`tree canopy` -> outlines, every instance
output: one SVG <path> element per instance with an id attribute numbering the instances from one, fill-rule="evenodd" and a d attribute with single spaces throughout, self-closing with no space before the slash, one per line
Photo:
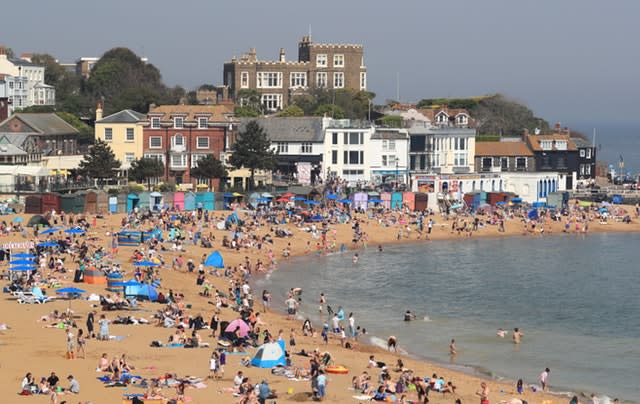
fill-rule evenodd
<path id="1" fill-rule="evenodd" d="M 209 180 L 218 178 L 219 179 L 227 177 L 227 171 L 221 161 L 215 158 L 214 154 L 208 154 L 203 158 L 197 161 L 196 167 L 193 167 L 190 172 L 192 177 Z"/>
<path id="2" fill-rule="evenodd" d="M 161 160 L 153 158 L 147 158 L 143 157 L 135 160 L 131 163 L 131 167 L 128 171 L 128 177 L 133 180 L 139 183 L 146 181 L 148 190 L 151 191 L 151 179 L 154 178 L 161 177 L 164 173 L 164 165 Z"/>
<path id="3" fill-rule="evenodd" d="M 231 148 L 232 154 L 229 162 L 234 168 L 238 169 L 243 167 L 250 170 L 250 182 L 249 187 L 253 190 L 255 170 L 273 170 L 276 165 L 276 154 L 270 147 L 270 142 L 264 129 L 254 120 L 248 122 L 244 130 L 239 132 L 236 141 Z"/>
<path id="4" fill-rule="evenodd" d="M 500 94 L 497 94 L 492 96 L 483 98 L 478 101 L 476 105 L 469 109 L 470 114 L 475 120 L 479 135 L 520 136 L 526 128 L 532 133 L 537 128 L 544 132 L 549 130 L 549 126 L 548 122 L 541 118 L 535 116 L 533 112 L 525 105 L 513 100 L 507 98 Z"/>
<path id="5" fill-rule="evenodd" d="M 102 179 L 113 178 L 121 165 L 120 161 L 117 160 L 113 152 L 108 144 L 100 139 L 98 139 L 94 145 L 90 148 L 88 153 L 84 155 L 84 159 L 80 162 L 78 171 L 82 175 L 95 179 Z"/>
<path id="6" fill-rule="evenodd" d="M 308 94 L 293 97 L 293 104 L 304 111 L 304 115 L 311 116 L 321 116 L 326 114 L 337 119 L 368 119 L 370 108 L 373 107 L 372 101 L 376 94 L 365 91 L 358 91 L 351 89 L 340 89 L 336 90 L 322 89 L 315 89 Z"/>

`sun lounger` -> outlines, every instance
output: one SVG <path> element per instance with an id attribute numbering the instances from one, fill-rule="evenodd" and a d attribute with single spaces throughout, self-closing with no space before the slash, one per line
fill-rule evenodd
<path id="1" fill-rule="evenodd" d="M 51 297 L 45 296 L 40 297 L 36 295 L 22 292 L 16 292 L 18 297 L 17 301 L 21 304 L 40 304 L 49 302 L 55 299 Z"/>

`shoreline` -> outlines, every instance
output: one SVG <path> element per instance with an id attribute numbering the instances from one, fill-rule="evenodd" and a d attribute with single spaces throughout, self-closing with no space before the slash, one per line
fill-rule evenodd
<path id="1" fill-rule="evenodd" d="M 79 397 L 73 396 L 72 400 L 96 400 L 101 396 L 107 402 L 120 402 L 122 390 L 105 388 L 95 380 L 95 364 L 103 351 L 113 356 L 125 353 L 142 368 L 155 367 L 156 371 L 141 370 L 144 376 L 165 372 L 196 375 L 205 374 L 208 352 L 197 350 L 160 350 L 148 347 L 150 340 L 165 339 L 172 330 L 150 326 L 113 326 L 113 334 L 126 337 L 124 341 L 99 342 L 91 340 L 88 346 L 87 360 L 64 360 L 64 335 L 55 330 L 45 330 L 34 320 L 54 309 L 66 310 L 67 300 L 39 305 L 19 305 L 5 295 L 0 304 L 3 315 L 1 321 L 9 324 L 12 328 L 3 332 L 0 348 L 4 359 L 0 368 L 0 376 L 6 381 L 0 390 L 7 398 L 15 395 L 17 388 L 26 371 L 33 371 L 35 375 L 45 375 L 54 370 L 61 375 L 71 373 L 79 377 L 84 393 Z M 332 339 L 327 347 L 316 338 L 300 336 L 300 322 L 287 320 L 278 309 L 273 308 L 263 316 L 273 333 L 293 327 L 298 334 L 298 345 L 295 350 L 320 348 L 330 351 L 338 363 L 344 363 L 352 370 L 349 377 L 331 376 L 329 402 L 353 402 L 353 392 L 348 389 L 351 376 L 361 374 L 370 353 L 392 365 L 399 356 L 371 345 L 359 344 L 358 350 L 344 350 Z M 435 372 L 455 381 L 459 391 L 455 397 L 467 402 L 477 399 L 474 394 L 479 384 L 487 375 L 466 373 L 459 369 L 450 369 L 427 358 L 415 358 L 409 351 L 405 363 L 419 375 L 428 375 Z M 171 261 L 178 254 L 168 251 L 163 253 L 168 264 L 161 271 L 164 294 L 171 288 L 184 293 L 187 302 L 193 306 L 189 314 L 203 313 L 207 320 L 212 310 L 207 301 L 213 299 L 197 296 L 202 289 L 195 285 L 195 274 L 169 269 Z M 214 219 L 206 231 L 214 234 L 217 240 L 213 250 L 188 245 L 185 257 L 197 261 L 202 254 L 217 250 L 223 254 L 226 266 L 234 267 L 242 263 L 247 255 L 255 263 L 257 259 L 265 260 L 266 251 L 253 249 L 235 251 L 219 247 L 219 240 L 229 232 L 216 230 Z M 369 250 L 379 244 L 393 246 L 426 242 L 415 239 L 415 231 L 410 238 L 396 239 L 397 226 L 384 227 L 363 215 L 357 215 L 363 222 L 363 228 L 369 235 Z M 266 371 L 256 368 L 241 368 L 236 364 L 238 357 L 231 357 L 223 382 L 210 382 L 208 389 L 188 391 L 193 403 L 210 402 L 212 394 L 230 384 L 236 370 L 243 370 L 255 382 L 266 375 Z M 294 233 L 292 238 L 274 238 L 273 250 L 281 261 L 279 250 L 291 243 L 291 258 L 304 260 L 305 241 L 315 242 L 309 234 L 292 225 L 282 225 Z M 297 392 L 309 391 L 308 385 L 270 377 L 270 381 L 282 394 L 278 401 L 288 402 L 297 401 Z M 498 233 L 495 226 L 490 226 L 475 234 L 471 239 L 522 236 L 520 220 L 507 220 L 506 233 Z M 98 245 L 107 246 L 109 242 L 106 232 L 118 230 L 120 215 L 108 215 L 89 231 L 97 235 Z M 500 379 L 489 378 L 492 391 L 492 402 L 512 397 L 514 384 Z M 640 226 L 635 218 L 632 224 L 613 223 L 606 226 L 594 225 L 590 232 L 639 232 Z M 431 241 L 470 238 L 449 233 L 451 221 L 444 221 L 438 216 L 433 216 L 445 225 L 434 225 Z M 330 227 L 337 229 L 337 245 L 344 243 L 348 251 L 352 251 L 350 224 L 337 224 Z M 128 279 L 134 273 L 128 259 L 136 247 L 121 247 L 116 258 L 126 270 Z M 524 396 L 516 396 L 532 404 L 559 396 L 528 391 Z M 85 301 L 74 301 L 73 306 L 81 326 L 91 306 Z M 229 286 L 229 280 L 223 277 L 207 276 L 214 287 L 225 292 Z M 149 316 L 157 310 L 155 304 L 144 303 L 145 312 L 128 313 L 137 316 Z M 105 293 L 103 285 L 80 285 L 91 293 Z M 33 237 L 24 238 L 18 233 L 12 233 L 5 241 L 28 241 Z M 237 315 L 225 308 L 221 315 L 223 320 L 232 319 Z M 452 404 L 454 399 L 445 399 L 435 395 L 431 402 Z M 220 402 L 236 402 L 235 398 L 228 395 L 216 395 Z M 50 400 L 35 396 L 28 401 L 39 404 Z M 259 227 L 257 234 L 264 235 L 273 225 Z M 212 212 L 215 218 L 228 216 L 229 211 Z M 104 312 L 110 319 L 127 313 Z M 257 311 L 262 312 L 258 294 L 255 290 Z M 216 346 L 216 340 L 207 337 L 203 340 Z M 72 278 L 67 273 L 65 283 L 71 285 Z M 294 395 L 285 394 L 290 387 L 294 389 Z M 7 222 L 14 217 L 27 215 L 6 216 Z M 300 357 L 292 355 L 297 364 Z"/>

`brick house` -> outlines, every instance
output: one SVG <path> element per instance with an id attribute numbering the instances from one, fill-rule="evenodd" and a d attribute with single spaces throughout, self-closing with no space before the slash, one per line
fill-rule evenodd
<path id="1" fill-rule="evenodd" d="M 143 157 L 160 159 L 165 165 L 165 171 L 161 181 L 178 185 L 183 185 L 183 188 L 194 188 L 197 180 L 190 175 L 191 168 L 196 167 L 198 160 L 208 155 L 212 155 L 219 160 L 229 146 L 232 131 L 236 130 L 236 122 L 233 117 L 232 107 L 228 105 L 165 105 L 157 107 L 152 106 L 146 117 L 139 122 L 143 127 Z M 213 185 L 215 190 L 219 185 L 219 180 L 214 180 Z"/>

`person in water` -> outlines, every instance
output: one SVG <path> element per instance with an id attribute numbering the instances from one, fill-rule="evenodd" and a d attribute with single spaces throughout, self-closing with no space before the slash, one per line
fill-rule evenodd
<path id="1" fill-rule="evenodd" d="M 514 344 L 519 344 L 523 335 L 520 331 L 519 328 L 514 328 L 514 331 L 512 336 Z"/>
<path id="2" fill-rule="evenodd" d="M 404 321 L 411 321 L 416 319 L 416 315 L 414 314 L 409 310 L 407 310 L 404 315 Z"/>

